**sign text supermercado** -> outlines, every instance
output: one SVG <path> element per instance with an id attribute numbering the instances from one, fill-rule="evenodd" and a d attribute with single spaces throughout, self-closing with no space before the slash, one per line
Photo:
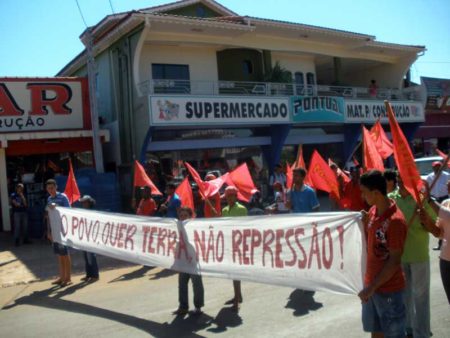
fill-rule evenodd
<path id="1" fill-rule="evenodd" d="M 82 129 L 84 125 L 83 116 L 86 111 L 89 117 L 86 79 L 62 79 L 58 78 L 28 79 L 12 79 L 6 78 L 0 80 L 0 132 L 42 131 L 72 129 Z"/>
<path id="2" fill-rule="evenodd" d="M 349 100 L 345 99 L 345 123 L 366 123 L 374 122 L 379 118 L 383 122 L 387 123 L 388 119 L 384 103 L 384 101 L 373 100 Z M 391 105 L 393 109 L 397 121 L 401 123 L 408 122 L 422 122 L 425 120 L 424 115 L 424 109 L 422 104 L 418 102 L 402 101 L 391 101 Z"/>
<path id="3" fill-rule="evenodd" d="M 359 213 L 320 213 L 230 218 L 196 219 L 183 222 L 171 219 L 143 217 L 58 207 L 49 212 L 54 240 L 77 249 L 93 252 L 140 264 L 161 267 L 194 274 L 288 286 L 309 290 L 328 291 L 345 294 L 357 294 L 363 287 L 363 275 L 366 251 L 363 246 L 363 234 Z"/>
<path id="4" fill-rule="evenodd" d="M 242 97 L 214 96 L 150 96 L 150 108 L 151 120 L 153 125 L 180 125 L 193 124 L 197 125 L 220 124 L 240 124 L 263 123 L 288 123 L 290 119 L 289 112 L 289 102 L 288 98 L 274 98 L 254 97 L 244 96 Z"/>

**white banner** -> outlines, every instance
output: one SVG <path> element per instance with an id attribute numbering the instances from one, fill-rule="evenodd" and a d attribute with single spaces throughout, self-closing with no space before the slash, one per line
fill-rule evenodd
<path id="1" fill-rule="evenodd" d="M 203 97 L 194 95 L 190 96 L 165 96 L 150 96 L 149 100 L 151 119 L 152 125 L 211 125 L 218 124 L 222 125 L 227 124 L 234 125 L 262 123 L 268 124 L 277 123 L 289 123 L 290 119 L 288 98 L 264 97 L 232 96 L 207 96 Z"/>
<path id="2" fill-rule="evenodd" d="M 379 118 L 382 123 L 388 123 L 388 118 L 384 102 L 380 100 L 351 100 L 345 99 L 345 123 L 370 123 L 375 122 Z M 393 109 L 397 121 L 401 123 L 414 122 L 423 122 L 425 121 L 423 104 L 419 102 L 403 101 L 391 101 L 391 105 Z"/>
<path id="3" fill-rule="evenodd" d="M 296 214 L 226 218 L 195 219 L 182 222 L 167 218 L 155 218 L 58 207 L 49 211 L 53 240 L 71 247 L 140 264 L 165 268 L 194 274 L 286 286 L 315 291 L 326 291 L 344 294 L 356 294 L 363 289 L 363 273 L 365 269 L 365 249 L 363 231 L 359 213 L 352 212 Z"/>

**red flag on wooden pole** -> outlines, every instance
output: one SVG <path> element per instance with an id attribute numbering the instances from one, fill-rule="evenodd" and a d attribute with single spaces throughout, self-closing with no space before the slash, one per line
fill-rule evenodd
<path id="1" fill-rule="evenodd" d="M 413 155 L 406 138 L 403 133 L 397 121 L 396 120 L 390 104 L 388 101 L 384 101 L 389 120 L 390 127 L 393 140 L 394 157 L 399 173 L 404 185 L 407 190 L 415 200 L 417 204 L 421 207 L 422 205 L 419 192 L 423 185 L 423 184 L 416 166 Z"/>
<path id="2" fill-rule="evenodd" d="M 64 193 L 68 198 L 71 206 L 74 202 L 78 201 L 81 196 L 75 177 L 73 170 L 72 164 L 70 158 L 69 160 L 69 174 L 67 179 L 66 186 L 64 192 Z"/>
<path id="3" fill-rule="evenodd" d="M 134 174 L 134 182 L 133 186 L 136 187 L 142 187 L 147 186 L 151 188 L 153 196 L 154 195 L 162 195 L 162 194 L 156 186 L 147 175 L 144 168 L 143 167 L 136 159 L 135 161 Z"/>
<path id="4" fill-rule="evenodd" d="M 298 150 L 297 154 L 297 158 L 295 162 L 293 164 L 292 169 L 298 168 L 300 167 L 306 169 L 306 165 L 304 161 L 303 155 L 302 144 L 300 144 Z"/>
<path id="5" fill-rule="evenodd" d="M 181 206 L 189 207 L 193 211 L 195 211 L 194 204 L 192 189 L 190 185 L 188 177 L 186 177 L 176 189 L 175 192 L 179 197 L 181 201 Z"/>
<path id="6" fill-rule="evenodd" d="M 293 178 L 293 168 L 295 164 L 291 167 L 287 161 L 286 163 L 286 185 L 287 189 L 291 189 L 292 188 Z"/>
<path id="7" fill-rule="evenodd" d="M 370 135 L 372 138 L 378 152 L 384 160 L 385 159 L 389 157 L 389 156 L 393 154 L 393 145 L 388 138 L 381 125 L 380 120 L 377 120 L 377 121 L 373 126 L 370 131 Z"/>
<path id="8" fill-rule="evenodd" d="M 339 186 L 336 176 L 332 170 L 326 162 L 315 149 L 311 158 L 310 164 L 305 181 L 311 182 L 316 189 L 324 191 L 329 193 L 331 197 L 338 200 L 340 199 Z"/>
<path id="9" fill-rule="evenodd" d="M 384 172 L 384 168 L 382 156 L 378 151 L 376 146 L 368 130 L 363 126 L 363 165 L 366 170 L 370 170 L 375 169 Z"/>

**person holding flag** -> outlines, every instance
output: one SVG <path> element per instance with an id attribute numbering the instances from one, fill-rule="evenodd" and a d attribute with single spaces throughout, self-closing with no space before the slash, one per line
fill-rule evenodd
<path id="1" fill-rule="evenodd" d="M 405 299 L 406 311 L 406 328 L 407 334 L 416 337 L 430 337 L 430 268 L 429 245 L 429 232 L 425 227 L 421 225 L 420 217 L 416 214 L 417 205 L 414 199 L 406 189 L 401 178 L 398 178 L 398 188 L 387 196 L 394 201 L 405 217 L 408 227 L 408 231 L 401 261 L 406 280 Z M 436 215 L 425 200 L 423 204 L 425 210 L 431 219 L 436 220 Z"/>
<path id="2" fill-rule="evenodd" d="M 304 183 L 307 172 L 304 168 L 295 168 L 293 171 L 293 185 L 291 189 L 287 192 L 286 199 L 286 207 L 294 213 L 305 213 L 310 212 L 319 211 L 320 204 L 317 198 L 315 191 L 309 186 Z"/>
<path id="3" fill-rule="evenodd" d="M 218 217 L 222 216 L 221 215 L 221 205 L 220 194 L 218 191 L 217 193 L 210 197 L 206 197 L 204 203 L 204 210 L 203 210 L 205 218 Z M 205 177 L 205 181 L 212 181 L 218 178 L 212 173 L 208 173 Z"/>

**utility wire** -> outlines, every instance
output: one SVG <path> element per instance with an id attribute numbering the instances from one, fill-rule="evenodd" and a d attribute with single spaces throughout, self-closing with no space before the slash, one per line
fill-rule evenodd
<path id="1" fill-rule="evenodd" d="M 88 26 L 85 19 L 80 6 L 78 2 L 78 0 L 75 0 L 76 3 L 79 10 L 79 12 L 84 23 L 86 27 L 87 29 L 88 27 Z"/>
<path id="2" fill-rule="evenodd" d="M 112 0 L 109 0 L 109 3 L 113 14 L 115 14 L 115 11 L 112 4 Z"/>

